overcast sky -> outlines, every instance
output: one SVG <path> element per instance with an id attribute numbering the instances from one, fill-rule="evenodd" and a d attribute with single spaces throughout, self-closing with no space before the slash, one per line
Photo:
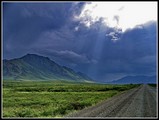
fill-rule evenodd
<path id="1" fill-rule="evenodd" d="M 28 53 L 33 53 L 49 57 L 54 61 L 61 65 L 64 65 L 78 71 L 85 73 L 98 81 L 105 81 L 105 82 L 117 79 L 129 75 L 155 75 L 156 71 L 156 42 L 157 6 L 157 2 L 58 2 L 36 2 L 32 3 L 26 2 L 3 2 L 2 6 L 3 8 L 3 59 L 10 59 L 23 56 Z"/>

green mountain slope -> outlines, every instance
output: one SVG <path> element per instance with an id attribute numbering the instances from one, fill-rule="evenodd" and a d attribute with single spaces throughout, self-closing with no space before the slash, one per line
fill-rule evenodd
<path id="1" fill-rule="evenodd" d="M 68 80 L 79 81 L 92 80 L 88 76 L 83 73 L 80 73 L 80 74 L 76 72 L 70 68 L 63 66 L 58 65 L 58 64 L 51 60 L 47 57 L 40 56 L 35 54 L 28 54 L 20 58 L 9 60 L 3 60 L 3 79 L 20 80 L 24 79 L 29 80 Z"/>

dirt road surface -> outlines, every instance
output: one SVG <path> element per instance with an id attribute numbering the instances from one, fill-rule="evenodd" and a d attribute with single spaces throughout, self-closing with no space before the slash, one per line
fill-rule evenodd
<path id="1" fill-rule="evenodd" d="M 112 97 L 112 98 L 107 99 L 107 100 L 100 103 L 95 106 L 89 107 L 78 112 L 73 113 L 66 116 L 67 117 L 107 117 L 151 117 L 155 118 L 158 117 L 157 114 L 157 106 L 156 93 L 156 89 L 150 86 L 146 85 L 142 85 L 138 87 L 127 91 L 125 91 L 122 93 Z"/>

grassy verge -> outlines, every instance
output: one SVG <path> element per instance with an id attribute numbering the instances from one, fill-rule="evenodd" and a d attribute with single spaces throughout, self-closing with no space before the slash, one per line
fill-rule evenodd
<path id="1" fill-rule="evenodd" d="M 158 85 L 156 84 L 148 84 L 149 86 L 156 87 Z"/>
<path id="2" fill-rule="evenodd" d="M 80 110 L 86 107 L 94 105 L 99 102 L 113 96 L 114 95 L 122 91 L 130 89 L 139 85 L 102 85 L 98 84 L 70 83 L 52 82 L 48 81 L 43 82 L 21 81 L 4 81 L 3 84 L 3 117 L 50 117 L 61 117 L 71 112 L 78 110 Z"/>

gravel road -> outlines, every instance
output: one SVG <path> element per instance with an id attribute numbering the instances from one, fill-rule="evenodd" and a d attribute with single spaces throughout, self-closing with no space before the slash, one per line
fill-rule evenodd
<path id="1" fill-rule="evenodd" d="M 116 95 L 111 98 L 107 99 L 107 100 L 100 103 L 95 106 L 89 107 L 82 110 L 78 112 L 73 113 L 66 116 L 67 117 L 151 117 L 155 118 L 158 116 L 157 113 L 157 108 L 156 93 L 156 89 L 150 86 L 146 85 L 142 85 L 138 87 L 127 91 L 125 91 L 120 94 Z"/>

